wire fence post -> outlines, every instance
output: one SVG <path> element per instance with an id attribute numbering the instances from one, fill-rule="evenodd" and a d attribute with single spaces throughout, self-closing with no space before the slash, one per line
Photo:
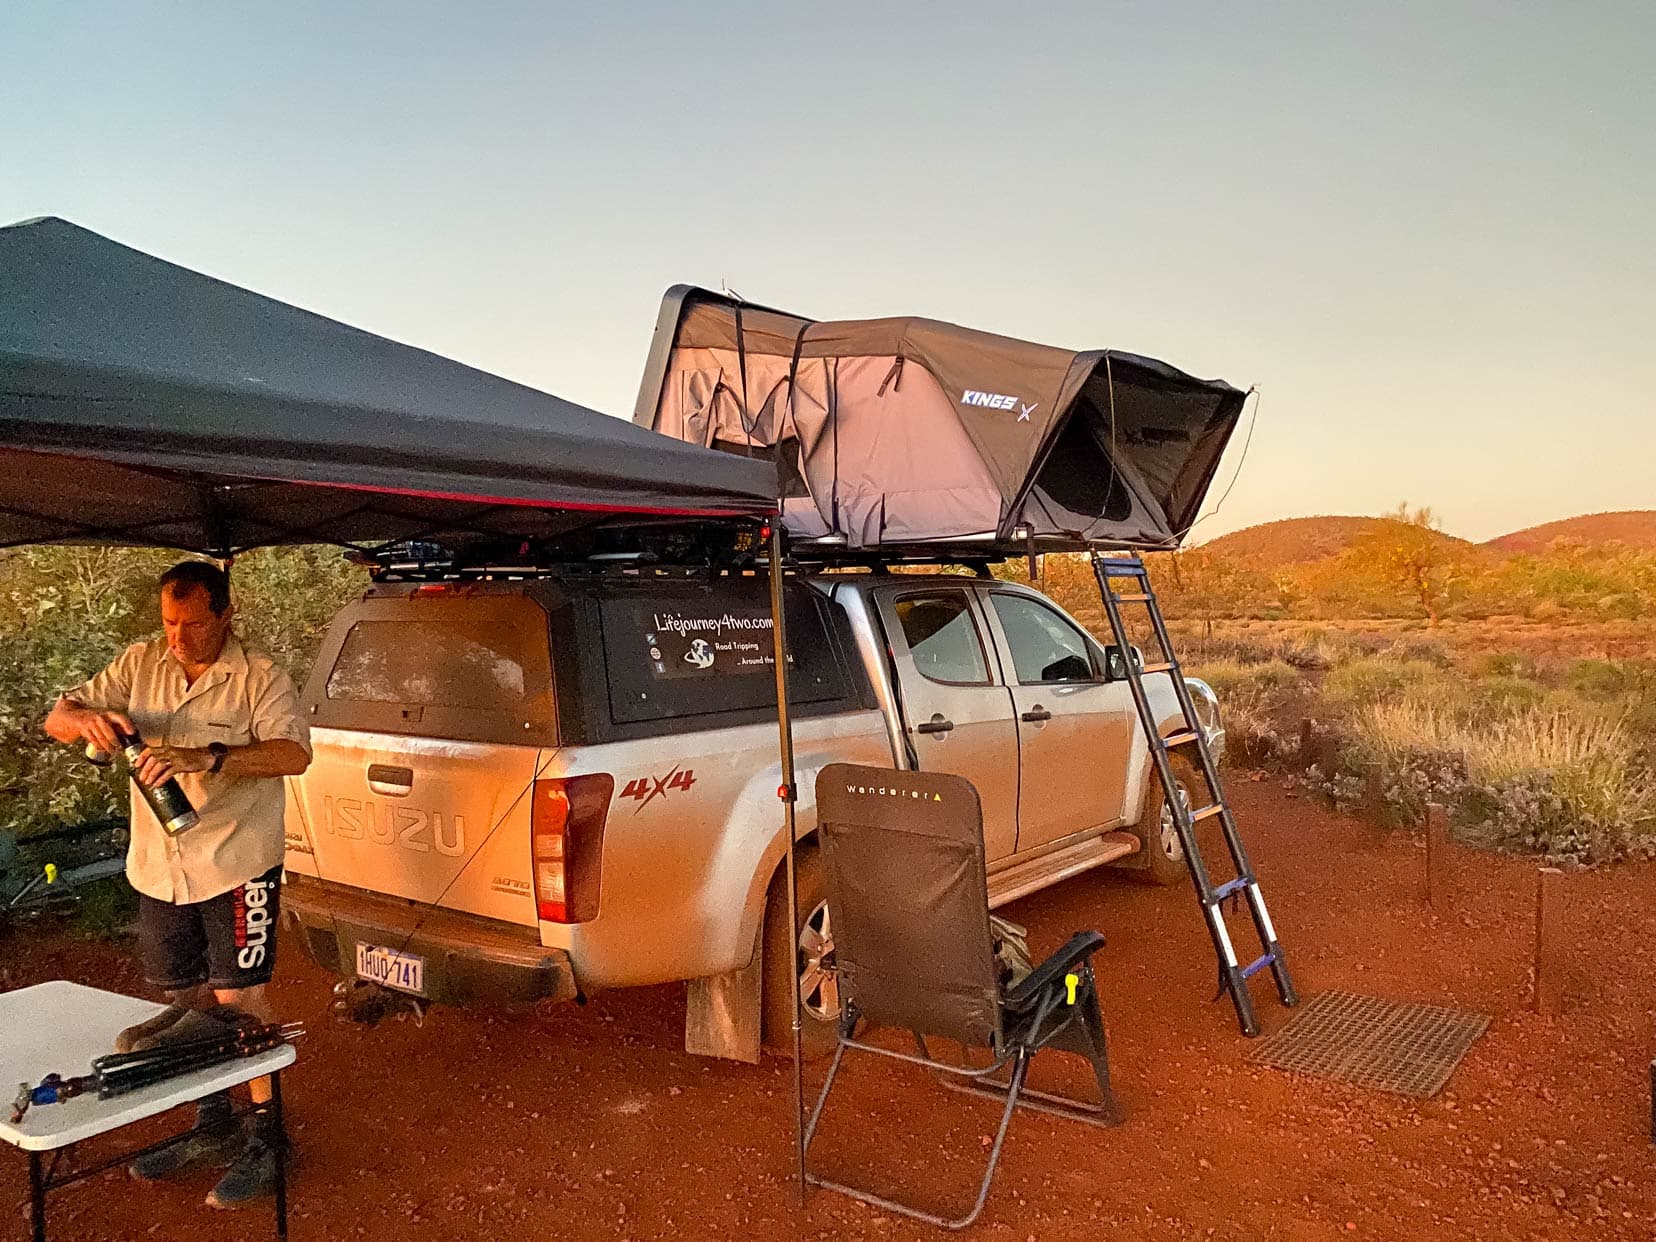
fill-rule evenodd
<path id="1" fill-rule="evenodd" d="M 1564 874 L 1559 868 L 1545 867 L 1537 870 L 1534 975 L 1534 1005 L 1536 1012 L 1549 1017 L 1558 1016 L 1563 1010 L 1567 968 L 1567 946 L 1564 919 L 1565 891 Z"/>
<path id="2" fill-rule="evenodd" d="M 1450 871 L 1447 808 L 1440 804 L 1432 803 L 1427 805 L 1426 820 L 1425 883 L 1427 904 L 1435 913 L 1448 914 L 1453 904 L 1453 895 Z"/>
<path id="3" fill-rule="evenodd" d="M 1368 761 L 1363 764 L 1364 791 L 1363 795 L 1365 815 L 1374 829 L 1381 830 L 1385 828 L 1385 812 L 1383 766 L 1379 761 Z"/>

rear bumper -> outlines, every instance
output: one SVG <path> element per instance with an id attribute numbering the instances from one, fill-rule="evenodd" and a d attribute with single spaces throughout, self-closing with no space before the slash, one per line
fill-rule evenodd
<path id="1" fill-rule="evenodd" d="M 436 1003 L 455 1004 L 574 999 L 578 991 L 570 958 L 564 950 L 541 946 L 536 930 L 433 908 L 291 874 L 282 893 L 282 912 L 291 921 L 308 956 L 329 973 L 354 978 L 358 943 L 395 948 L 424 957 L 425 995 Z"/>

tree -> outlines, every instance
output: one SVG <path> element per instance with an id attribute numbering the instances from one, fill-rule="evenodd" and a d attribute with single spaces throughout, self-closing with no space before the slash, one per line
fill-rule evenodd
<path id="1" fill-rule="evenodd" d="M 1351 546 L 1351 556 L 1424 610 L 1430 626 L 1438 626 L 1451 587 L 1459 575 L 1461 558 L 1455 544 L 1442 534 L 1437 517 L 1428 506 L 1411 509 L 1406 502 L 1381 516 L 1381 523 Z"/>
<path id="2" fill-rule="evenodd" d="M 1211 638 L 1215 620 L 1258 614 L 1274 605 L 1276 592 L 1270 579 L 1264 574 L 1232 558 L 1204 547 L 1195 547 L 1168 554 L 1165 559 L 1168 572 L 1161 580 L 1160 593 L 1168 612 L 1203 622 L 1205 636 Z"/>

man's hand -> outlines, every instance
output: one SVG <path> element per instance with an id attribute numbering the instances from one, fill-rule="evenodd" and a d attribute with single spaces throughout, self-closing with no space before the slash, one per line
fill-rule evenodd
<path id="1" fill-rule="evenodd" d="M 159 745 L 146 747 L 134 769 L 134 774 L 141 783 L 151 788 L 157 787 L 176 774 L 205 771 L 211 767 L 214 756 L 207 748 L 190 748 Z"/>
<path id="2" fill-rule="evenodd" d="M 100 712 L 83 706 L 65 697 L 59 700 L 48 717 L 45 728 L 48 734 L 60 742 L 82 741 L 90 743 L 108 754 L 119 754 L 121 747 L 116 732 L 117 728 L 135 736 L 139 731 L 126 714 L 118 711 Z"/>

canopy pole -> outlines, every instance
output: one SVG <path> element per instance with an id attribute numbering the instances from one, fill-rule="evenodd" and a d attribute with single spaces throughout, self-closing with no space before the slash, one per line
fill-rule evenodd
<path id="1" fill-rule="evenodd" d="M 781 782 L 777 794 L 782 801 L 786 851 L 787 904 L 790 951 L 782 960 L 793 961 L 791 1037 L 793 1066 L 793 1113 L 796 1151 L 797 1203 L 803 1208 L 806 1196 L 805 1150 L 803 1094 L 801 998 L 797 980 L 798 934 L 799 927 L 796 858 L 796 788 L 791 714 L 788 689 L 787 645 L 784 609 L 781 524 L 779 517 L 769 524 L 768 552 L 779 735 Z"/>

